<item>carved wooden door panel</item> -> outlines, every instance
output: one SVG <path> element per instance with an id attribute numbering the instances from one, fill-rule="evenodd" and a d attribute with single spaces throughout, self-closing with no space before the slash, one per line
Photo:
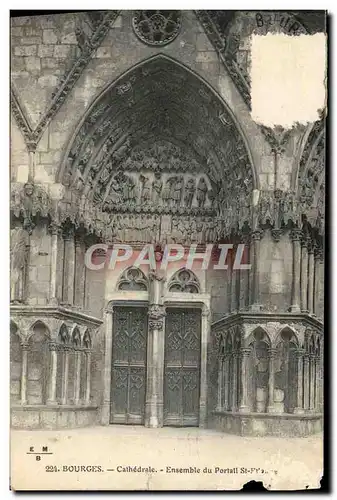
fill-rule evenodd
<path id="1" fill-rule="evenodd" d="M 147 324 L 147 308 L 143 307 L 114 307 L 113 324 L 112 371 L 111 390 L 111 402 L 110 423 L 137 424 L 144 424 L 146 377 Z"/>
<path id="2" fill-rule="evenodd" d="M 165 331 L 165 351 L 164 374 L 164 425 L 183 426 L 199 426 L 200 363 L 201 319 L 200 309 L 189 309 L 169 308 L 167 312 Z"/>

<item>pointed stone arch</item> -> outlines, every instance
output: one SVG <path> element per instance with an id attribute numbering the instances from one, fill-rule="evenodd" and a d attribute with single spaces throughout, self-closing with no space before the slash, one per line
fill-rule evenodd
<path id="1" fill-rule="evenodd" d="M 163 54 L 157 54 L 135 65 L 106 87 L 93 102 L 81 120 L 71 140 L 58 173 L 58 179 L 89 206 L 97 208 L 104 212 L 125 214 L 150 213 L 170 213 L 179 206 L 179 214 L 213 216 L 218 215 L 223 218 L 226 234 L 247 222 L 251 224 L 251 203 L 253 189 L 258 188 L 258 179 L 247 141 L 232 111 L 215 90 L 199 75 L 180 62 Z M 113 220 L 118 227 L 118 214 Z M 171 186 L 176 186 L 173 196 Z"/>
<path id="2" fill-rule="evenodd" d="M 148 291 L 148 281 L 146 277 L 142 271 L 137 267 L 131 266 L 124 270 L 117 282 L 117 290 L 142 291 Z"/>
<path id="3" fill-rule="evenodd" d="M 51 332 L 49 327 L 44 321 L 40 320 L 36 320 L 30 327 L 28 331 L 27 340 L 27 341 L 31 341 L 31 338 L 34 336 L 41 338 L 44 336 L 46 340 L 51 340 Z"/>
<path id="4" fill-rule="evenodd" d="M 266 329 L 259 325 L 249 334 L 249 335 L 245 340 L 245 345 L 248 347 L 255 342 L 264 342 L 270 347 L 272 344 L 271 338 Z"/>
<path id="5" fill-rule="evenodd" d="M 77 153 L 79 148 L 84 152 L 83 146 L 88 145 L 90 138 L 94 137 L 94 132 L 105 124 L 112 114 L 117 115 L 117 111 L 124 111 L 134 103 L 136 99 L 137 82 L 147 77 L 154 79 L 156 85 L 160 87 L 160 80 L 156 82 L 155 77 L 162 74 L 166 77 L 170 77 L 169 72 L 177 73 L 176 77 L 170 86 L 169 82 L 164 90 L 170 90 L 175 87 L 178 92 L 182 92 L 181 83 L 192 83 L 185 89 L 189 92 L 199 95 L 197 101 L 193 101 L 194 107 L 207 103 L 209 107 L 214 106 L 217 113 L 217 125 L 213 122 L 209 122 L 210 127 L 214 126 L 217 131 L 228 128 L 232 131 L 236 130 L 238 142 L 243 142 L 242 146 L 246 157 L 247 165 L 251 170 L 253 187 L 258 189 L 258 180 L 247 141 L 241 128 L 233 113 L 227 104 L 216 90 L 201 76 L 181 62 L 163 53 L 159 53 L 138 63 L 123 73 L 116 79 L 105 86 L 105 87 L 93 101 L 80 121 L 70 141 L 58 173 L 58 182 L 64 181 L 64 173 L 68 164 L 73 159 L 74 146 Z M 122 133 L 116 142 L 114 152 L 125 142 L 125 137 Z M 101 147 L 110 134 L 97 141 L 97 149 Z M 79 165 L 80 158 L 74 164 Z M 124 99 L 125 106 L 120 106 Z M 132 95 L 133 101 L 129 99 Z"/>
<path id="6" fill-rule="evenodd" d="M 89 329 L 86 329 L 84 333 L 82 343 L 85 348 L 90 349 L 92 346 L 92 338 Z"/>
<path id="7" fill-rule="evenodd" d="M 80 347 L 82 343 L 81 341 L 81 337 L 80 328 L 79 330 L 78 326 L 75 326 L 72 332 L 71 338 L 71 342 L 74 347 Z"/>
<path id="8" fill-rule="evenodd" d="M 70 337 L 69 330 L 65 323 L 62 323 L 62 324 L 59 330 L 58 336 L 58 340 L 60 343 L 65 345 L 70 343 Z"/>
<path id="9" fill-rule="evenodd" d="M 168 288 L 168 292 L 179 292 L 196 293 L 200 293 L 201 290 L 200 283 L 196 275 L 190 270 L 185 268 L 181 268 L 173 275 L 169 283 Z"/>
<path id="10" fill-rule="evenodd" d="M 284 325 L 278 332 L 273 342 L 273 345 L 276 346 L 281 342 L 290 342 L 295 343 L 298 348 L 300 344 L 300 342 L 298 332 L 294 329 L 288 325 Z"/>

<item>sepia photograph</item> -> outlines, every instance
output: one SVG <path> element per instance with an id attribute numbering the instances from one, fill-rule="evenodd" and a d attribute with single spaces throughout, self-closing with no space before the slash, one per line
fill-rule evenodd
<path id="1" fill-rule="evenodd" d="M 324 357 L 324 292 L 327 96 L 327 10 L 120 10 L 18 11 L 9 12 L 10 60 L 10 485 L 11 491 L 239 491 L 252 482 L 264 491 L 320 489 L 323 476 Z"/>

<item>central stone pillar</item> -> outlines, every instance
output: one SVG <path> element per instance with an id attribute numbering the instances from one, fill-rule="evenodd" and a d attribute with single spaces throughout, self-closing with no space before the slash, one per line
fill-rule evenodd
<path id="1" fill-rule="evenodd" d="M 164 327 L 165 309 L 162 303 L 162 288 L 164 281 L 164 276 L 157 272 L 151 272 L 149 276 L 150 281 L 149 300 L 148 323 L 147 363 L 147 380 L 146 391 L 145 414 L 145 426 L 155 428 L 163 426 L 163 384 L 164 362 Z"/>

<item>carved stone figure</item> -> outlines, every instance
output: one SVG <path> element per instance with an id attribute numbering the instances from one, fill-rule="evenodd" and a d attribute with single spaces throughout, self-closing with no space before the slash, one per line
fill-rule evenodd
<path id="1" fill-rule="evenodd" d="M 10 240 L 10 253 L 11 275 L 11 281 L 10 300 L 22 302 L 24 300 L 25 286 L 25 279 L 28 254 L 28 234 L 24 229 L 20 228 L 11 229 Z"/>
<path id="2" fill-rule="evenodd" d="M 172 197 L 173 201 L 173 206 L 180 206 L 182 195 L 183 190 L 184 182 L 183 176 L 177 176 L 176 181 L 174 184 L 173 195 Z"/>
<path id="3" fill-rule="evenodd" d="M 162 196 L 163 204 L 166 205 L 170 204 L 170 200 L 172 199 L 174 185 L 176 178 L 177 177 L 169 177 L 166 181 L 163 191 Z"/>
<path id="4" fill-rule="evenodd" d="M 202 177 L 201 177 L 198 183 L 197 188 L 197 199 L 198 207 L 200 208 L 204 208 L 205 203 L 206 199 L 206 196 L 208 189 L 205 179 Z"/>
<path id="5" fill-rule="evenodd" d="M 163 184 L 160 173 L 156 172 L 155 175 L 154 179 L 152 183 L 152 203 L 155 204 L 159 203 L 161 195 Z"/>
<path id="6" fill-rule="evenodd" d="M 195 190 L 195 181 L 193 178 L 189 178 L 187 181 L 185 186 L 184 203 L 187 208 L 191 208 L 193 201 Z"/>
<path id="7" fill-rule="evenodd" d="M 141 189 L 141 203 L 144 204 L 148 204 L 151 198 L 151 183 L 149 178 L 141 174 L 139 178 L 142 186 Z"/>

